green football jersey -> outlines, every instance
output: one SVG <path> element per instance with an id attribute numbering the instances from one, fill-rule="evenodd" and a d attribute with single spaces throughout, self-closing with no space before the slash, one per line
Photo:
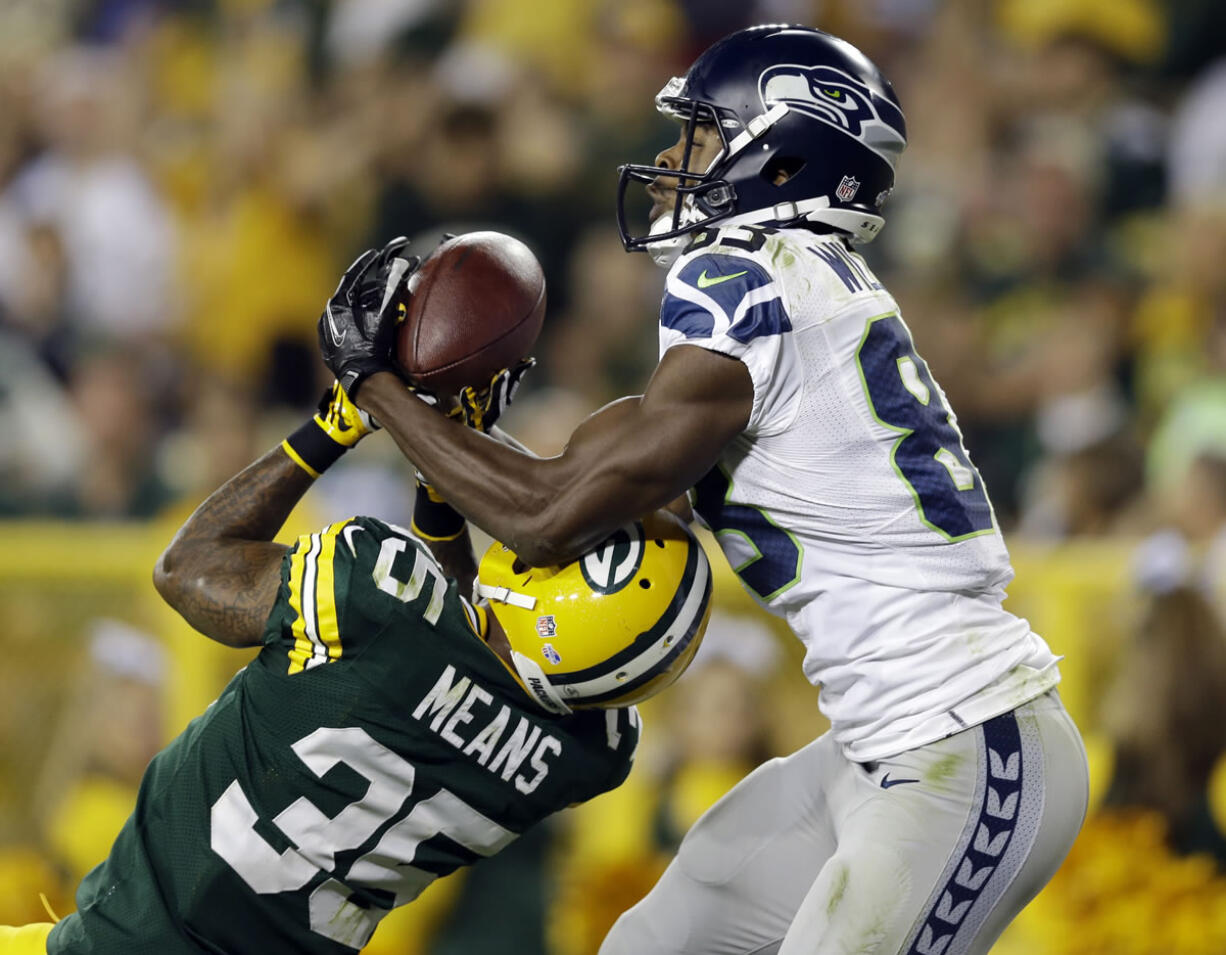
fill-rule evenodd
<path id="1" fill-rule="evenodd" d="M 106 860 L 85 878 L 77 893 L 78 911 L 58 924 L 49 938 L 48 952 L 126 955 L 189 953 L 342 953 L 361 948 L 390 908 L 413 900 L 433 879 L 498 851 L 543 817 L 619 785 L 629 770 L 640 731 L 634 709 L 580 711 L 562 718 L 542 711 L 479 635 L 480 617 L 411 533 L 376 520 L 357 517 L 300 539 L 284 560 L 281 585 L 259 656 L 233 679 L 216 702 L 153 760 L 142 781 L 137 805 Z"/>

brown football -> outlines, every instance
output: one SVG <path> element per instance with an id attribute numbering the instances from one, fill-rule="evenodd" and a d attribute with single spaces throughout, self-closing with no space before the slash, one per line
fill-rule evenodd
<path id="1" fill-rule="evenodd" d="M 482 387 L 499 370 L 529 356 L 540 331 L 545 311 L 545 280 L 541 266 L 530 249 L 518 239 L 493 231 L 477 231 L 447 239 L 433 252 L 410 281 L 412 292 L 404 320 L 397 329 L 396 358 L 412 382 L 435 392 L 455 394 L 467 386 Z"/>

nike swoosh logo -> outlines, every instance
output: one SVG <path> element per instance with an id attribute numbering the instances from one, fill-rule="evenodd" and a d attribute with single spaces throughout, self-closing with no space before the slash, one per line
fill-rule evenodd
<path id="1" fill-rule="evenodd" d="M 353 532 L 360 532 L 365 529 L 359 525 L 352 524 L 345 527 L 342 532 L 342 537 L 349 548 L 352 555 L 356 557 L 356 549 L 352 539 Z"/>
<path id="2" fill-rule="evenodd" d="M 332 315 L 330 305 L 326 310 L 326 314 L 328 322 L 329 332 L 334 346 L 338 347 L 343 344 L 347 333 L 347 328 L 343 332 L 338 330 Z"/>
<path id="3" fill-rule="evenodd" d="M 889 772 L 882 779 L 880 784 L 882 788 L 887 789 L 899 785 L 919 782 L 919 780 L 908 778 L 891 780 Z"/>
<path id="4" fill-rule="evenodd" d="M 728 275 L 712 277 L 708 277 L 705 268 L 698 278 L 696 286 L 700 289 L 704 289 L 730 280 L 747 274 L 747 270 Z"/>

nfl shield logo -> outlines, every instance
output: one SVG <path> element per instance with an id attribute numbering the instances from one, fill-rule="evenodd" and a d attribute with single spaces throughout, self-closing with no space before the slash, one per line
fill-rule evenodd
<path id="1" fill-rule="evenodd" d="M 556 621 L 554 615 L 544 615 L 539 617 L 536 623 L 536 630 L 539 636 L 543 639 L 555 637 L 557 634 Z"/>
<path id="2" fill-rule="evenodd" d="M 836 196 L 840 201 L 848 202 L 852 200 L 856 194 L 860 186 L 860 182 L 852 176 L 844 176 L 836 190 Z"/>

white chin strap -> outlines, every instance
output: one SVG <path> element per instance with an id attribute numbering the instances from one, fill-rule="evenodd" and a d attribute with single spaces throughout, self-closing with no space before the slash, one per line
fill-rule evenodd
<path id="1" fill-rule="evenodd" d="M 787 202 L 721 219 L 714 223 L 715 229 L 729 226 L 804 221 L 827 224 L 852 235 L 857 242 L 866 243 L 877 237 L 885 221 L 881 216 L 850 209 L 831 209 L 829 198 L 824 196 L 796 202 Z M 690 236 L 686 235 L 647 244 L 646 249 L 655 263 L 663 268 L 670 268 L 679 257 Z M 664 213 L 652 223 L 650 234 L 670 231 L 672 227 L 672 213 Z M 694 232 L 703 227 L 708 221 L 700 218 L 692 224 Z M 686 224 L 687 216 L 683 207 L 682 224 Z M 688 196 L 686 202 L 693 205 Z"/>
<path id="2" fill-rule="evenodd" d="M 488 585 L 483 583 L 478 580 L 474 587 L 475 594 L 479 597 L 495 601 L 527 610 L 535 610 L 536 598 L 530 595 L 512 591 L 507 588 Z"/>
<path id="3" fill-rule="evenodd" d="M 851 234 L 858 242 L 865 243 L 873 240 L 879 233 L 884 223 L 881 216 L 850 209 L 831 208 L 829 197 L 822 196 L 795 202 L 784 202 L 773 206 L 744 213 L 719 221 L 718 226 L 758 224 L 773 222 L 784 223 L 800 220 L 827 224 Z"/>
<path id="4" fill-rule="evenodd" d="M 667 269 L 678 259 L 684 246 L 689 240 L 688 234 L 647 244 L 645 249 L 657 266 Z M 651 224 L 649 234 L 653 235 L 672 231 L 673 212 L 669 211 L 656 218 Z M 684 198 L 681 220 L 682 224 L 686 224 L 687 219 L 695 219 L 699 218 L 691 197 Z M 697 229 L 702 224 L 696 220 L 693 225 Z"/>
<path id="5" fill-rule="evenodd" d="M 541 706 L 550 712 L 562 715 L 572 714 L 571 708 L 566 704 L 557 690 L 549 681 L 541 667 L 528 657 L 512 649 L 511 656 L 516 669 L 528 689 Z"/>

